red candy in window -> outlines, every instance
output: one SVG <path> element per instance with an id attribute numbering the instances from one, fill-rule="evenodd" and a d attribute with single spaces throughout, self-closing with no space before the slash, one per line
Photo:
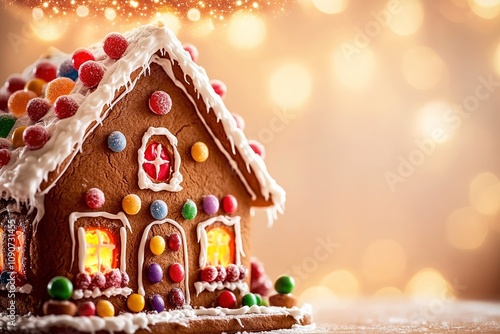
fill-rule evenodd
<path id="1" fill-rule="evenodd" d="M 144 156 L 146 162 L 144 162 L 142 166 L 144 170 L 151 179 L 158 182 L 162 182 L 166 180 L 170 175 L 171 170 L 170 165 L 171 159 L 167 151 L 161 144 L 156 142 L 153 142 L 147 146 Z"/>
<path id="2" fill-rule="evenodd" d="M 184 269 L 182 265 L 178 263 L 175 263 L 171 265 L 169 269 L 169 275 L 172 281 L 176 283 L 177 283 L 181 282 L 184 278 L 185 273 Z"/>

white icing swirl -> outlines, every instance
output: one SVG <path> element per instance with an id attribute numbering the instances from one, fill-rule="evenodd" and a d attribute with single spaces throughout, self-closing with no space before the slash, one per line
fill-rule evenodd
<path id="1" fill-rule="evenodd" d="M 241 280 L 236 282 L 212 282 L 210 283 L 202 281 L 196 282 L 194 284 L 198 296 L 202 292 L 206 290 L 212 292 L 218 290 L 227 289 L 233 291 L 237 289 L 244 295 L 250 291 L 248 284 L 245 281 Z"/>
<path id="2" fill-rule="evenodd" d="M 94 288 L 93 290 L 85 289 L 87 290 L 79 289 L 75 289 L 73 293 L 72 298 L 74 300 L 85 298 L 96 298 L 102 296 L 108 297 L 121 295 L 127 297 L 133 292 L 131 288 L 126 287 L 122 288 L 111 287 L 102 291 L 98 288 Z"/>

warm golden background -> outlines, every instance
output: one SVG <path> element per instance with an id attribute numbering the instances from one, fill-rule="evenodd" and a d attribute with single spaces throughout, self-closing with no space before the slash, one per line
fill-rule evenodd
<path id="1" fill-rule="evenodd" d="M 193 7 L 183 19 L 164 12 L 141 22 L 151 22 L 160 17 L 177 33 L 181 41 L 195 44 L 200 52 L 199 63 L 206 68 L 211 77 L 223 80 L 228 85 L 227 106 L 245 118 L 247 135 L 264 143 L 267 149 L 266 160 L 272 173 L 288 192 L 287 212 L 268 230 L 264 213 L 258 213 L 254 226 L 254 254 L 266 263 L 267 273 L 274 278 L 283 273 L 291 273 L 299 283 L 296 295 L 315 304 L 364 295 L 425 296 L 443 304 L 452 297 L 498 299 L 500 295 L 500 109 L 500 0 L 375 0 L 304 0 L 287 6 L 274 2 L 266 9 L 231 13 L 215 18 Z M 48 18 L 55 11 L 51 6 L 20 10 L 9 4 L 1 15 L 1 51 L 0 81 L 21 70 L 51 45 L 67 52 L 101 40 L 110 31 L 123 31 L 138 24 L 134 19 L 124 22 L 118 13 L 100 2 L 103 10 L 94 18 L 92 3 L 60 18 Z M 130 1 L 132 7 L 144 1 Z"/>

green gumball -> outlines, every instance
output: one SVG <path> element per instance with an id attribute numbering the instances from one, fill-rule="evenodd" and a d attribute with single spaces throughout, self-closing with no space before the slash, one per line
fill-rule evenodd
<path id="1" fill-rule="evenodd" d="M 260 306 L 262 306 L 262 296 L 259 294 L 254 294 L 255 297 L 257 301 L 257 305 Z"/>
<path id="2" fill-rule="evenodd" d="M 68 278 L 60 276 L 56 276 L 50 280 L 47 286 L 47 290 L 50 297 L 57 300 L 66 300 L 70 299 L 73 293 L 73 284 Z"/>
<path id="3" fill-rule="evenodd" d="M 276 281 L 275 286 L 275 290 L 280 294 L 291 294 L 295 287 L 295 281 L 293 277 L 289 276 L 280 276 Z"/>
<path id="4" fill-rule="evenodd" d="M 257 298 L 254 294 L 250 293 L 247 294 L 242 297 L 242 302 L 243 306 L 247 306 L 250 307 L 254 305 L 259 305 L 258 302 Z"/>
<path id="5" fill-rule="evenodd" d="M 197 213 L 197 207 L 193 200 L 188 199 L 184 205 L 182 209 L 182 214 L 185 219 L 190 220 L 194 219 L 196 217 Z"/>

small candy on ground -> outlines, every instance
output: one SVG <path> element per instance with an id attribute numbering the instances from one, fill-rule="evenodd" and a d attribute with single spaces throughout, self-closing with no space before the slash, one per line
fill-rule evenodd
<path id="1" fill-rule="evenodd" d="M 66 315 L 75 316 L 77 313 L 77 309 L 76 305 L 72 302 L 66 300 L 62 301 L 53 300 L 49 300 L 43 304 L 43 311 L 44 315 Z"/>
<path id="2" fill-rule="evenodd" d="M 0 149 L 0 168 L 6 165 L 10 162 L 11 158 L 11 154 L 10 150 L 6 149 Z"/>
<path id="3" fill-rule="evenodd" d="M 174 288 L 169 292 L 168 296 L 168 300 L 171 306 L 172 306 L 176 308 L 180 308 L 184 305 L 185 299 L 185 298 L 184 294 L 182 290 L 178 288 Z"/>
<path id="4" fill-rule="evenodd" d="M 161 220 L 165 218 L 167 216 L 168 212 L 168 207 L 166 203 L 162 200 L 154 200 L 150 206 L 150 212 L 153 218 L 157 220 Z"/>
<path id="5" fill-rule="evenodd" d="M 169 268 L 169 276 L 174 283 L 178 283 L 182 281 L 184 279 L 185 273 L 184 269 L 182 265 L 178 263 L 173 263 Z"/>
<path id="6" fill-rule="evenodd" d="M 96 272 L 91 275 L 91 283 L 89 287 L 89 289 L 93 290 L 93 289 L 97 288 L 102 289 L 104 288 L 106 283 L 106 279 L 104 274 L 100 272 Z"/>
<path id="7" fill-rule="evenodd" d="M 35 122 L 39 121 L 39 120 L 45 116 L 50 109 L 51 107 L 50 103 L 46 100 L 42 98 L 35 98 L 31 100 L 30 100 L 27 105 L 27 114 L 32 121 Z"/>
<path id="8" fill-rule="evenodd" d="M 77 274 L 75 278 L 75 285 L 76 289 L 80 289 L 85 290 L 89 289 L 89 287 L 91 283 L 91 278 L 89 274 L 87 273 L 81 273 L 81 272 Z"/>
<path id="9" fill-rule="evenodd" d="M 0 136 L 1 138 L 5 138 L 8 136 L 16 121 L 16 119 L 13 115 L 7 114 L 1 114 L 0 117 Z"/>
<path id="10" fill-rule="evenodd" d="M 70 94 L 75 86 L 75 82 L 68 78 L 64 77 L 59 78 L 55 79 L 49 83 L 47 85 L 45 93 L 45 98 L 49 100 L 50 103 L 54 103 L 58 97 Z"/>
<path id="11" fill-rule="evenodd" d="M 18 126 L 20 127 L 16 128 L 12 134 L 12 139 L 11 137 L 13 147 L 16 148 L 25 146 L 24 140 L 23 139 L 23 135 L 26 128 L 26 126 Z"/>
<path id="12" fill-rule="evenodd" d="M 159 313 L 163 311 L 164 311 L 165 305 L 164 299 L 158 294 L 156 294 L 152 296 L 150 300 L 150 305 L 153 310 Z"/>
<path id="13" fill-rule="evenodd" d="M 297 306 L 297 299 L 293 296 L 290 294 L 277 294 L 270 297 L 269 296 L 269 301 L 271 306 L 281 307 L 290 308 Z"/>
<path id="14" fill-rule="evenodd" d="M 219 201 L 217 197 L 213 195 L 208 195 L 203 197 L 202 204 L 203 209 L 207 214 L 212 215 L 216 213 L 219 209 Z"/>
<path id="15" fill-rule="evenodd" d="M 79 72 L 79 77 L 81 82 L 86 86 L 90 88 L 94 88 L 98 86 L 104 75 L 105 69 L 98 63 L 94 61 L 90 60 L 81 65 Z"/>
<path id="16" fill-rule="evenodd" d="M 53 64 L 50 62 L 46 61 L 42 61 L 38 63 L 34 69 L 34 74 L 35 78 L 41 79 L 48 83 L 49 82 L 53 80 L 57 77 L 57 67 Z"/>
<path id="17" fill-rule="evenodd" d="M 183 46 L 184 50 L 187 51 L 190 55 L 191 59 L 195 62 L 197 61 L 199 55 L 199 51 L 198 50 L 194 45 L 190 44 L 186 44 L 184 45 Z"/>
<path id="18" fill-rule="evenodd" d="M 148 277 L 149 282 L 154 284 L 159 282 L 162 280 L 163 276 L 163 271 L 160 265 L 156 263 L 151 263 L 147 268 L 146 273 L 147 279 Z"/>
<path id="19" fill-rule="evenodd" d="M 193 159 L 197 162 L 203 162 L 207 160 L 209 156 L 209 150 L 206 144 L 202 142 L 197 142 L 191 146 L 191 155 Z"/>
<path id="20" fill-rule="evenodd" d="M 122 34 L 116 33 L 109 33 L 105 38 L 103 45 L 103 50 L 110 58 L 114 59 L 118 59 L 122 57 L 126 50 L 128 46 L 128 42 Z"/>
<path id="21" fill-rule="evenodd" d="M 244 295 L 242 299 L 242 302 L 243 306 L 247 306 L 250 307 L 254 305 L 258 305 L 258 301 L 256 297 L 253 293 L 249 293 L 245 295 Z"/>
<path id="22" fill-rule="evenodd" d="M 278 278 L 275 283 L 275 290 L 280 294 L 288 294 L 292 293 L 294 288 L 295 288 L 295 281 L 293 277 L 284 275 Z"/>
<path id="23" fill-rule="evenodd" d="M 220 282 L 222 282 L 226 280 L 227 272 L 226 268 L 222 266 L 218 266 L 216 267 L 218 274 L 215 280 L 215 281 Z"/>
<path id="24" fill-rule="evenodd" d="M 211 283 L 212 282 L 216 279 L 218 275 L 218 271 L 217 270 L 214 266 L 206 266 L 206 267 L 202 269 L 200 276 L 201 280 L 205 282 Z"/>
<path id="25" fill-rule="evenodd" d="M 245 127 L 245 122 L 243 118 L 239 115 L 235 113 L 232 113 L 232 115 L 236 122 L 237 127 L 241 130 L 243 131 Z"/>
<path id="26" fill-rule="evenodd" d="M 172 107 L 172 102 L 171 98 L 169 94 L 163 91 L 155 91 L 151 96 L 149 100 L 149 107 L 152 112 L 158 115 L 165 115 L 170 112 L 170 111 Z"/>
<path id="27" fill-rule="evenodd" d="M 13 93 L 20 90 L 23 90 L 26 84 L 26 80 L 22 77 L 19 75 L 14 75 L 10 77 L 9 77 L 5 85 L 6 89 L 11 93 Z"/>
<path id="28" fill-rule="evenodd" d="M 104 205 L 105 201 L 105 196 L 101 189 L 95 188 L 91 188 L 86 191 L 84 198 L 86 204 L 89 208 L 94 209 L 98 209 L 102 207 Z"/>
<path id="29" fill-rule="evenodd" d="M 65 77 L 70 79 L 75 82 L 78 78 L 78 71 L 73 65 L 73 61 L 69 59 L 64 61 L 59 65 L 57 73 L 58 77 Z"/>
<path id="30" fill-rule="evenodd" d="M 71 59 L 74 68 L 78 71 L 81 65 L 87 61 L 91 61 L 90 60 L 94 61 L 95 59 L 94 55 L 88 50 L 84 49 L 78 49 L 73 53 L 72 57 L 72 61 Z"/>
<path id="31" fill-rule="evenodd" d="M 176 233 L 172 233 L 168 238 L 168 246 L 170 249 L 174 251 L 178 251 L 180 248 L 182 244 L 182 240 L 180 234 Z"/>
<path id="32" fill-rule="evenodd" d="M 87 301 L 82 303 L 81 303 L 78 309 L 78 313 L 76 313 L 80 316 L 84 316 L 88 317 L 93 316 L 96 314 L 96 308 L 95 304 L 91 301 Z"/>
<path id="33" fill-rule="evenodd" d="M 183 217 L 188 220 L 191 220 L 195 218 L 197 214 L 197 207 L 193 200 L 188 199 L 184 205 L 183 204 L 182 213 Z"/>
<path id="34" fill-rule="evenodd" d="M 66 300 L 70 299 L 73 293 L 73 285 L 69 279 L 65 277 L 61 276 L 56 276 L 50 280 L 47 286 L 47 291 L 50 297 L 57 300 Z"/>
<path id="35" fill-rule="evenodd" d="M 150 248 L 151 252 L 155 255 L 160 255 L 164 252 L 166 245 L 165 239 L 161 236 L 155 236 L 151 239 L 150 244 Z"/>
<path id="36" fill-rule="evenodd" d="M 238 207 L 238 203 L 236 199 L 233 195 L 227 195 L 223 198 L 222 202 L 222 206 L 224 211 L 229 214 L 235 213 Z"/>
<path id="37" fill-rule="evenodd" d="M 107 142 L 109 149 L 110 149 L 114 152 L 119 152 L 123 151 L 126 147 L 127 141 L 125 136 L 122 132 L 118 131 L 113 131 L 108 137 Z"/>
<path id="38" fill-rule="evenodd" d="M 219 306 L 223 308 L 227 308 L 231 309 L 235 307 L 237 302 L 236 296 L 235 296 L 233 292 L 225 290 L 218 296 L 217 301 L 218 306 Z"/>
<path id="39" fill-rule="evenodd" d="M 138 195 L 133 194 L 129 194 L 124 197 L 122 201 L 122 207 L 125 212 L 130 215 L 134 215 L 138 213 L 140 211 L 142 203 L 141 204 L 141 200 Z"/>
<path id="40" fill-rule="evenodd" d="M 211 80 L 210 83 L 212 86 L 216 94 L 217 94 L 222 98 L 224 98 L 227 92 L 227 87 L 222 81 L 218 80 Z"/>
<path id="41" fill-rule="evenodd" d="M 96 312 L 98 316 L 103 317 L 113 317 L 115 314 L 115 310 L 113 304 L 106 300 L 101 300 L 97 302 L 96 308 Z"/>
<path id="42" fill-rule="evenodd" d="M 106 282 L 105 287 L 105 289 L 112 288 L 117 288 L 121 287 L 122 277 L 121 273 L 119 269 L 115 268 L 110 270 L 105 273 Z"/>
<path id="43" fill-rule="evenodd" d="M 145 300 L 143 296 L 139 294 L 135 293 L 129 296 L 127 300 L 127 306 L 129 310 L 136 313 L 140 312 L 144 309 L 145 305 Z"/>
<path id="44" fill-rule="evenodd" d="M 264 159 L 265 157 L 265 147 L 259 142 L 255 140 L 249 140 L 248 142 L 253 151 L 258 155 Z"/>
<path id="45" fill-rule="evenodd" d="M 27 105 L 30 100 L 38 96 L 31 91 L 26 91 L 22 90 L 14 93 L 9 97 L 8 104 L 8 109 L 14 116 L 19 117 L 26 113 Z"/>
<path id="46" fill-rule="evenodd" d="M 61 119 L 63 119 L 68 118 L 72 116 L 78 111 L 79 107 L 79 103 L 75 100 L 72 98 L 68 96 L 62 96 L 58 98 L 57 99 L 54 104 L 54 112 L 57 117 Z"/>
<path id="47" fill-rule="evenodd" d="M 50 135 L 46 128 L 40 125 L 34 125 L 26 128 L 23 134 L 23 139 L 25 146 L 32 150 L 37 150 L 43 147 L 48 140 L 50 139 Z"/>
<path id="48" fill-rule="evenodd" d="M 226 276 L 226 280 L 230 282 L 234 282 L 238 281 L 240 276 L 240 272 L 238 266 L 234 264 L 229 264 L 226 269 L 227 274 Z"/>
<path id="49" fill-rule="evenodd" d="M 42 94 L 44 86 L 46 83 L 44 80 L 35 78 L 26 83 L 24 89 L 27 90 L 34 92 L 36 95 L 36 96 L 40 96 Z"/>

